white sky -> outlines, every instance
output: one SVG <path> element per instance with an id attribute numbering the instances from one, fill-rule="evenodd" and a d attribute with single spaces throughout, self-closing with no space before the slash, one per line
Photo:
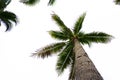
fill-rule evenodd
<path id="1" fill-rule="evenodd" d="M 50 57 L 43 60 L 44 59 L 38 59 L 31 57 L 30 58 L 31 52 L 32 53 L 38 49 L 50 43 L 52 43 L 56 41 L 57 40 L 52 39 L 47 32 L 47 31 L 52 30 L 58 30 L 58 28 L 54 21 L 52 21 L 51 16 L 52 11 L 53 11 L 57 14 L 58 14 L 68 27 L 72 28 L 75 21 L 83 12 L 87 12 L 87 13 L 83 26 L 82 30 L 86 32 L 98 31 L 102 31 L 112 35 L 115 37 L 110 43 L 106 44 L 93 44 L 92 47 L 84 46 L 85 49 L 88 54 L 105 80 L 120 80 L 120 75 L 119 77 L 120 71 L 120 49 L 119 51 L 120 45 L 120 38 L 119 34 L 120 26 L 120 6 L 118 6 L 114 5 L 113 0 L 56 0 L 56 4 L 53 6 L 47 6 L 47 4 L 48 0 L 41 0 L 40 3 L 33 7 L 26 6 L 22 4 L 17 0 L 12 0 L 12 3 L 8 6 L 7 10 L 14 12 L 19 18 L 20 23 L 9 32 L 4 32 L 5 28 L 4 26 L 0 26 L 0 80 L 67 80 L 68 78 L 69 70 L 66 70 L 62 75 L 58 77 L 56 70 L 55 72 L 55 67 L 57 58 L 56 54 Z"/>

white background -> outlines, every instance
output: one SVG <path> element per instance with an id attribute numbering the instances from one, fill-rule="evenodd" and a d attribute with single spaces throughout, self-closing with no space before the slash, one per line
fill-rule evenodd
<path id="1" fill-rule="evenodd" d="M 105 32 L 114 36 L 115 37 L 110 43 L 106 44 L 94 44 L 89 48 L 86 44 L 84 47 L 86 51 L 90 57 L 105 80 L 120 80 L 120 75 L 119 77 L 120 71 L 120 32 L 119 34 L 120 28 L 120 6 L 115 5 L 112 0 L 56 0 L 56 2 L 54 6 L 47 6 L 47 4 L 48 0 L 41 0 L 40 3 L 32 7 L 26 6 L 21 3 L 20 4 L 18 0 L 12 0 L 12 2 L 7 8 L 7 10 L 14 12 L 19 18 L 19 23 L 16 27 L 14 26 L 10 32 L 3 32 L 5 31 L 5 27 L 3 24 L 0 28 L 0 80 L 68 80 L 69 70 L 68 68 L 61 76 L 58 76 L 56 71 L 55 68 L 57 57 L 57 55 L 53 55 L 50 57 L 44 59 L 41 59 L 30 57 L 31 53 L 33 53 L 38 49 L 45 46 L 46 45 L 58 41 L 53 39 L 49 36 L 49 35 L 47 31 L 52 30 L 58 30 L 59 28 L 51 18 L 51 14 L 54 12 L 59 15 L 64 22 L 68 27 L 72 29 L 73 26 L 78 17 L 84 12 L 88 13 L 87 14 L 84 22 L 83 25 L 82 31 L 89 32 L 96 31 L 100 31 Z"/>

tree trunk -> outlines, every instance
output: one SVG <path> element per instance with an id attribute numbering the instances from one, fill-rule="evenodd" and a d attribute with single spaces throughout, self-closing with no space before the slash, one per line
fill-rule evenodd
<path id="1" fill-rule="evenodd" d="M 87 54 L 77 39 L 75 39 L 74 42 L 74 46 L 75 60 L 75 77 L 74 75 L 75 79 L 73 80 L 103 80 L 102 76 L 100 74 L 97 70 L 95 66 L 88 56 Z"/>

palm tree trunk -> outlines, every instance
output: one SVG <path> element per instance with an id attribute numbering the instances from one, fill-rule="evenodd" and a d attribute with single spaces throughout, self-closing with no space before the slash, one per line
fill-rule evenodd
<path id="1" fill-rule="evenodd" d="M 87 54 L 77 39 L 75 39 L 74 42 L 74 46 L 75 60 L 75 79 L 73 80 L 103 80 L 102 76 L 100 74 L 97 70 L 95 66 L 88 56 Z"/>

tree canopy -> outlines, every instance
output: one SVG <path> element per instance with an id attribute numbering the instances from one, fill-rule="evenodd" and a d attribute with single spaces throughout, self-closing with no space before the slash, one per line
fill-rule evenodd
<path id="1" fill-rule="evenodd" d="M 81 44 L 88 44 L 89 46 L 93 43 L 106 43 L 110 41 L 111 41 L 112 37 L 112 36 L 106 33 L 102 32 L 96 32 L 86 33 L 82 31 L 81 30 L 83 22 L 85 18 L 86 13 L 83 14 L 79 17 L 74 25 L 73 30 L 72 30 L 66 26 L 59 16 L 56 14 L 52 14 L 52 18 L 56 23 L 60 29 L 60 31 L 55 31 L 53 30 L 49 31 L 50 36 L 56 39 L 61 41 L 62 42 L 54 43 L 53 43 L 42 48 L 41 48 L 31 55 L 34 56 L 35 56 L 43 58 L 47 57 L 58 52 L 59 52 L 58 54 L 58 58 L 56 66 L 56 71 L 57 69 L 58 74 L 60 74 L 69 66 L 71 66 L 71 69 L 69 79 L 73 74 L 73 66 L 75 61 L 74 58 L 75 57 L 74 52 L 74 40 L 77 39 L 80 43 Z"/>

